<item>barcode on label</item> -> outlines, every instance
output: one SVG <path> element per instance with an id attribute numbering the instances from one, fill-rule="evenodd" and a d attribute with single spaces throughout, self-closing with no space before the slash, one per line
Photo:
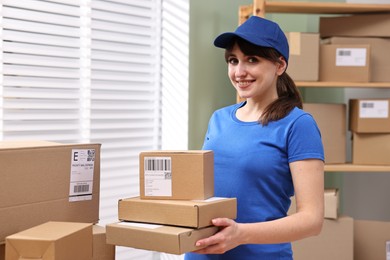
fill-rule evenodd
<path id="1" fill-rule="evenodd" d="M 361 102 L 361 107 L 364 108 L 374 108 L 374 103 L 372 102 Z"/>
<path id="2" fill-rule="evenodd" d="M 351 56 L 351 51 L 349 50 L 338 50 L 338 55 L 341 56 Z"/>
<path id="3" fill-rule="evenodd" d="M 76 193 L 81 193 L 89 191 L 89 185 L 75 185 L 74 188 L 73 192 Z"/>
<path id="4" fill-rule="evenodd" d="M 146 171 L 171 171 L 171 167 L 172 163 L 171 162 L 171 158 L 167 158 L 163 157 L 165 158 L 145 158 L 144 165 L 145 172 Z"/>
<path id="5" fill-rule="evenodd" d="M 95 159 L 95 150 L 93 149 L 91 149 L 87 151 L 88 154 L 87 161 L 94 161 Z"/>

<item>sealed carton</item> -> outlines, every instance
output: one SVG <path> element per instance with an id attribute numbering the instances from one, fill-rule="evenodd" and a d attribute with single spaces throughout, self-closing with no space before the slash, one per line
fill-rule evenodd
<path id="1" fill-rule="evenodd" d="M 195 229 L 173 226 L 168 226 L 152 224 L 131 222 L 120 222 L 106 225 L 107 243 L 119 246 L 131 247 L 141 249 L 162 252 L 173 254 L 181 254 L 200 249 L 202 247 L 196 247 L 195 243 L 200 239 L 208 237 L 214 234 L 218 231 L 218 228 L 214 226 L 207 227 L 199 229 Z"/>
<path id="2" fill-rule="evenodd" d="M 319 32 L 321 37 L 343 36 L 354 37 L 390 37 L 390 17 L 387 13 L 385 14 L 358 14 L 346 16 L 342 16 L 326 17 L 324 16 L 320 17 L 319 26 Z"/>
<path id="3" fill-rule="evenodd" d="M 346 137 L 347 132 L 346 113 L 346 104 L 337 104 L 315 103 L 303 103 L 303 109 L 312 115 L 316 122 L 320 130 L 323 144 L 324 148 L 325 162 L 329 164 L 345 163 L 347 159 L 346 158 L 346 148 L 347 144 Z"/>
<path id="4" fill-rule="evenodd" d="M 6 239 L 6 260 L 34 259 L 49 260 L 68 260 L 72 259 L 85 260 L 92 260 L 92 224 L 87 223 L 63 222 L 48 222 L 20 232 L 9 236 Z"/>
<path id="5" fill-rule="evenodd" d="M 214 193 L 214 155 L 212 151 L 208 150 L 170 151 L 159 150 L 161 151 L 146 151 L 140 153 L 140 195 L 141 199 L 166 199 L 189 200 L 203 200 L 213 197 Z"/>
<path id="6" fill-rule="evenodd" d="M 107 244 L 106 239 L 106 230 L 105 226 L 95 225 L 93 225 L 93 260 L 115 260 L 115 246 L 113 245 Z"/>
<path id="7" fill-rule="evenodd" d="M 349 128 L 352 132 L 359 133 L 390 133 L 390 99 L 349 99 Z"/>
<path id="8" fill-rule="evenodd" d="M 0 242 L 5 240 L 6 236 L 13 234 L 48 221 L 64 221 L 94 223 L 98 222 L 99 218 L 100 160 L 100 144 L 63 144 L 51 142 L 39 141 L 24 142 L 20 141 L 5 141 L 0 143 L 0 163 L 1 167 L 0 176 Z"/>
<path id="9" fill-rule="evenodd" d="M 287 69 L 287 72 L 292 79 L 296 81 L 318 81 L 319 77 L 319 51 L 320 41 L 318 33 L 309 33 L 293 32 L 289 32 L 285 34 L 289 42 L 290 50 L 289 65 Z"/>
<path id="10" fill-rule="evenodd" d="M 369 44 L 371 53 L 371 82 L 390 82 L 390 52 L 384 50 L 390 49 L 390 38 L 368 37 L 331 37 L 323 41 L 328 42 L 332 44 Z"/>
<path id="11" fill-rule="evenodd" d="M 347 82 L 369 82 L 371 73 L 370 58 L 370 52 L 371 50 L 370 45 L 364 44 L 320 44 L 320 70 L 319 77 L 320 81 Z"/>
<path id="12" fill-rule="evenodd" d="M 354 220 L 350 217 L 342 216 L 337 219 L 324 219 L 324 221 L 321 233 L 317 236 L 306 238 L 292 243 L 294 255 L 294 259 L 301 260 L 309 259 L 322 260 L 354 260 Z M 372 259 L 377 259 L 375 258 L 365 258 L 365 260 Z"/>
<path id="13" fill-rule="evenodd" d="M 390 150 L 390 133 L 353 133 L 352 140 L 352 164 L 371 165 L 390 165 L 390 156 L 389 158 Z"/>
<path id="14" fill-rule="evenodd" d="M 224 217 L 232 219 L 235 219 L 237 214 L 237 203 L 235 198 L 219 198 L 215 197 L 205 200 L 188 201 L 186 200 L 143 200 L 138 197 L 119 200 L 118 205 L 118 214 L 119 220 L 138 222 L 143 222 L 159 224 L 172 225 L 187 227 L 200 228 L 212 225 L 211 221 L 213 218 Z"/>

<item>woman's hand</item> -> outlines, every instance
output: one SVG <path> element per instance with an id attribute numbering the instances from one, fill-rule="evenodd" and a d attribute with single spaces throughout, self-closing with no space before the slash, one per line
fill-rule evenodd
<path id="1" fill-rule="evenodd" d="M 226 218 L 217 218 L 212 220 L 213 225 L 219 227 L 220 231 L 213 235 L 207 238 L 196 241 L 196 246 L 200 246 L 205 247 L 194 252 L 196 253 L 203 254 L 221 254 L 240 245 L 240 232 L 239 230 L 240 224 L 236 223 L 234 220 Z"/>

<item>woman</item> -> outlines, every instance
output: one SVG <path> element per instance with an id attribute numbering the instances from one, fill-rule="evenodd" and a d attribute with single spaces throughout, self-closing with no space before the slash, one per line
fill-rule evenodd
<path id="1" fill-rule="evenodd" d="M 324 158 L 323 147 L 319 130 L 312 116 L 302 110 L 302 101 L 298 90 L 291 78 L 285 72 L 288 64 L 289 48 L 285 35 L 276 23 L 253 15 L 235 31 L 221 34 L 214 41 L 214 46 L 226 49 L 225 58 L 228 65 L 228 75 L 237 92 L 246 101 L 217 110 L 211 117 L 202 149 L 213 150 L 215 158 L 215 197 L 237 197 L 238 215 L 235 220 L 223 218 L 213 219 L 213 225 L 220 227 L 220 231 L 213 236 L 197 241 L 197 246 L 206 247 L 193 253 L 186 254 L 184 259 L 230 259 L 239 260 L 254 259 L 258 260 L 293 259 L 292 251 L 290 242 L 319 234 L 321 230 L 323 221 Z M 290 198 L 294 194 L 296 199 L 296 214 L 286 215 L 290 205 Z"/>

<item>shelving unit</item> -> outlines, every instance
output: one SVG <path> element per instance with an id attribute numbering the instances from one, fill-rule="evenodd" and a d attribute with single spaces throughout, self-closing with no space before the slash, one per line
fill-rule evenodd
<path id="1" fill-rule="evenodd" d="M 311 14 L 338 14 L 342 15 L 370 13 L 390 13 L 390 4 L 358 4 L 346 3 L 316 2 L 271 1 L 261 0 L 253 0 L 253 4 L 240 6 L 239 11 L 239 24 L 243 23 L 246 20 L 252 15 L 264 17 L 266 12 L 268 13 Z M 366 83 L 346 82 L 322 82 L 318 81 L 314 82 L 298 81 L 295 83 L 299 87 L 322 88 L 390 88 L 390 82 L 370 82 Z M 329 164 L 325 165 L 325 172 L 390 172 L 390 166 L 362 165 L 356 165 L 349 163 L 344 164 Z M 240 100 L 238 96 L 237 100 Z"/>

